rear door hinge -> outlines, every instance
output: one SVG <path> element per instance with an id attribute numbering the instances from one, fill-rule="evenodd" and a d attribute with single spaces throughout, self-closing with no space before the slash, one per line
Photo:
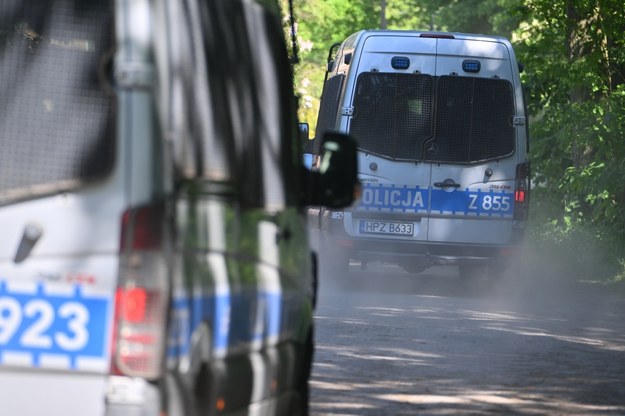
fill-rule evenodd
<path id="1" fill-rule="evenodd" d="M 127 89 L 147 89 L 153 86 L 155 78 L 153 65 L 143 62 L 121 62 L 116 65 L 114 75 L 116 84 L 122 88 Z"/>
<path id="2" fill-rule="evenodd" d="M 526 123 L 526 117 L 514 117 L 513 120 L 513 124 L 516 125 L 525 125 Z"/>
<path id="3" fill-rule="evenodd" d="M 341 107 L 341 115 L 348 116 L 352 116 L 354 111 L 354 107 L 352 106 Z"/>

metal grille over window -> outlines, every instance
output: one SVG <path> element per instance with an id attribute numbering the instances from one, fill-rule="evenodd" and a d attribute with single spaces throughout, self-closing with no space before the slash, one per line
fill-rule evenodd
<path id="1" fill-rule="evenodd" d="M 323 88 L 315 134 L 316 138 L 321 139 L 324 133 L 335 129 L 337 115 L 339 102 L 339 97 L 345 75 L 341 74 L 328 79 L 325 83 Z M 313 151 L 315 155 L 319 153 L 320 140 L 316 140 L 315 147 Z"/>
<path id="2" fill-rule="evenodd" d="M 397 160 L 419 160 L 423 158 L 421 154 L 425 141 L 432 136 L 433 77 L 429 75 L 370 72 L 361 74 L 357 82 L 354 100 L 354 112 L 349 132 L 357 139 L 359 148 L 366 152 Z"/>
<path id="3" fill-rule="evenodd" d="M 114 158 L 114 124 L 112 120 L 112 97 L 105 92 L 102 79 L 104 56 L 112 48 L 113 14 L 111 1 L 77 0 L 3 0 L 0 9 L 0 86 L 2 93 L 0 124 L 0 203 L 19 195 L 56 191 L 101 177 L 109 172 Z"/>
<path id="4" fill-rule="evenodd" d="M 512 87 L 507 80 L 448 76 L 438 78 L 435 132 L 434 138 L 425 145 L 425 158 L 429 161 L 465 163 L 471 163 L 508 156 L 514 151 L 514 128 L 512 124 L 514 113 Z"/>

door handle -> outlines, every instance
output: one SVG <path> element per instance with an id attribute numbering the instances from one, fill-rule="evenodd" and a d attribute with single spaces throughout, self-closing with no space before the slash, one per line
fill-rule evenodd
<path id="1" fill-rule="evenodd" d="M 435 182 L 434 185 L 435 187 L 446 188 L 459 188 L 461 185 L 453 180 L 454 179 L 449 179 L 446 179 L 442 182 Z"/>

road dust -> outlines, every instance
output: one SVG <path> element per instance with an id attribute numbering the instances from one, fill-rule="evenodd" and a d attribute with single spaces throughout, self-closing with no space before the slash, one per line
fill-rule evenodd
<path id="1" fill-rule="evenodd" d="M 410 273 L 395 265 L 377 262 L 364 265 L 352 260 L 348 273 L 338 274 L 321 266 L 319 304 L 316 314 L 317 344 L 313 374 L 311 407 L 313 416 L 327 416 L 499 414 L 532 415 L 625 415 L 625 295 L 588 282 L 596 279 L 590 275 L 582 283 L 565 272 L 571 269 L 566 257 L 549 253 L 528 243 L 518 270 L 511 270 L 494 283 L 482 275 L 469 281 L 460 280 L 457 266 L 436 266 L 419 273 Z"/>

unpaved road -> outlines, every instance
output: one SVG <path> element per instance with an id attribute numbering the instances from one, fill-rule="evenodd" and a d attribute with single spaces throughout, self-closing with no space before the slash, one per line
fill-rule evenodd
<path id="1" fill-rule="evenodd" d="M 323 278 L 320 283 L 320 297 L 316 314 L 317 344 L 311 391 L 311 415 L 390 415 L 625 415 L 625 297 L 560 280 L 534 276 L 511 282 L 506 280 L 490 290 L 461 285 L 453 270 L 431 269 L 419 275 L 411 275 L 391 266 L 377 265 L 364 272 L 352 264 L 350 276 L 339 279 Z"/>

